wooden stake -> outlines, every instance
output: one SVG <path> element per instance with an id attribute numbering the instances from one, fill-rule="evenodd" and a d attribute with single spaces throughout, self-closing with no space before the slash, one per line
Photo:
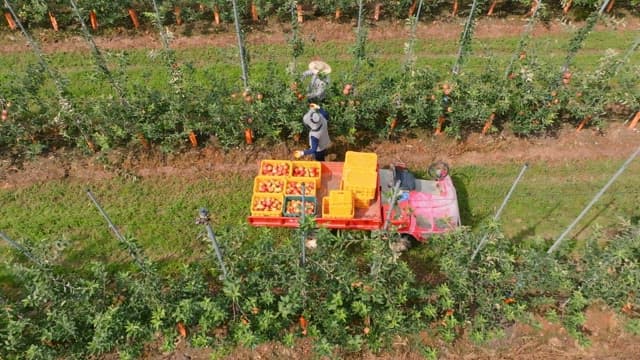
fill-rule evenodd
<path id="1" fill-rule="evenodd" d="M 143 133 L 140 132 L 136 134 L 139 140 L 143 146 L 145 150 L 149 150 L 150 149 L 150 145 Z"/>
<path id="2" fill-rule="evenodd" d="M 259 20 L 258 12 L 256 4 L 252 0 L 250 7 L 252 19 L 254 22 L 258 22 Z"/>
<path id="3" fill-rule="evenodd" d="M 412 4 L 409 9 L 408 13 L 408 17 L 412 17 L 416 10 L 417 6 L 417 0 L 414 0 Z"/>
<path id="4" fill-rule="evenodd" d="M 97 150 L 94 143 L 91 140 L 87 139 L 86 142 L 87 146 L 92 152 L 96 153 L 97 151 Z"/>
<path id="5" fill-rule="evenodd" d="M 458 0 L 454 0 L 453 4 L 452 15 L 453 17 L 457 16 L 458 10 L 458 5 L 459 7 Z"/>
<path id="6" fill-rule="evenodd" d="M 189 139 L 193 148 L 196 148 L 198 145 L 197 137 L 194 131 L 190 131 L 189 135 Z"/>
<path id="7" fill-rule="evenodd" d="M 607 14 L 608 13 L 611 12 L 612 9 L 615 3 L 615 0 L 610 0 L 610 1 L 606 9 Z"/>
<path id="8" fill-rule="evenodd" d="M 631 129 L 635 129 L 635 128 L 638 124 L 640 121 L 640 111 L 638 111 L 633 119 L 630 124 L 628 128 Z"/>
<path id="9" fill-rule="evenodd" d="M 538 4 L 538 0 L 532 0 L 531 3 L 531 7 L 529 11 L 525 16 L 529 17 L 533 16 L 535 8 L 536 8 Z"/>
<path id="10" fill-rule="evenodd" d="M 250 144 L 249 145 L 253 143 L 253 139 L 254 137 L 253 132 L 250 128 L 246 128 L 244 133 L 246 144 Z"/>
<path id="11" fill-rule="evenodd" d="M 566 15 L 571 7 L 572 3 L 572 0 L 568 0 L 564 7 L 563 8 L 563 14 L 565 14 Z"/>
<path id="12" fill-rule="evenodd" d="M 582 130 L 586 124 L 590 121 L 592 117 L 590 116 L 586 116 L 579 124 L 576 130 L 576 132 L 578 132 Z"/>
<path id="13" fill-rule="evenodd" d="M 339 8 L 336 8 L 335 13 L 335 20 L 339 20 L 341 16 L 341 8 L 337 7 Z"/>
<path id="14" fill-rule="evenodd" d="M 220 18 L 219 6 L 217 5 L 218 4 L 214 5 L 213 13 L 214 17 L 214 21 L 216 25 L 219 25 L 221 23 Z"/>
<path id="15" fill-rule="evenodd" d="M 376 3 L 374 10 L 374 19 L 375 21 L 379 21 L 381 12 L 382 4 L 383 3 Z"/>
<path id="16" fill-rule="evenodd" d="M 93 30 L 97 30 L 98 28 L 97 14 L 96 13 L 94 10 L 91 10 L 89 14 L 90 19 L 90 23 Z"/>
<path id="17" fill-rule="evenodd" d="M 304 19 L 304 14 L 302 4 L 296 4 L 297 18 L 298 23 L 303 23 Z"/>
<path id="18" fill-rule="evenodd" d="M 174 13 L 177 26 L 182 24 L 181 12 L 181 8 L 177 6 L 174 9 Z"/>
<path id="19" fill-rule="evenodd" d="M 57 21 L 55 17 L 52 12 L 50 12 L 48 13 L 49 17 L 53 30 L 57 32 L 59 29 Z"/>
<path id="20" fill-rule="evenodd" d="M 4 15 L 10 29 L 12 30 L 16 30 L 17 27 L 12 15 L 11 14 L 10 12 L 5 12 Z"/>
<path id="21" fill-rule="evenodd" d="M 493 0 L 493 1 L 490 6 L 487 13 L 487 16 L 492 16 L 495 8 L 497 4 L 498 0 Z"/>
<path id="22" fill-rule="evenodd" d="M 135 9 L 131 8 L 129 8 L 128 11 L 128 13 L 132 21 L 133 25 L 135 29 L 138 29 L 140 24 L 139 23 L 138 17 Z"/>
<path id="23" fill-rule="evenodd" d="M 438 119 L 438 124 L 435 133 L 435 135 L 440 135 L 442 132 L 442 125 L 443 125 L 446 118 L 444 117 L 446 116 L 441 115 Z"/>
<path id="24" fill-rule="evenodd" d="M 482 130 L 482 135 L 486 135 L 486 134 L 490 129 L 492 125 L 492 123 L 495 118 L 495 113 L 491 113 Z"/>

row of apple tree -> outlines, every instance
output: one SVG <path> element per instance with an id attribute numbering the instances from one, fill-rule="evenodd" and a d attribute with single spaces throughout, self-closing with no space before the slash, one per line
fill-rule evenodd
<path id="1" fill-rule="evenodd" d="M 30 28 L 53 28 L 54 30 L 77 29 L 78 25 L 73 9 L 74 5 L 80 8 L 87 22 L 94 30 L 117 27 L 139 28 L 152 25 L 156 7 L 162 16 L 162 20 L 165 25 L 174 25 L 192 24 L 199 22 L 210 22 L 218 25 L 234 22 L 234 8 L 231 1 L 215 0 L 168 0 L 146 1 L 122 0 L 77 0 L 73 1 L 61 0 L 13 0 L 4 5 L 6 25 L 12 29 L 16 29 L 16 22 L 11 16 L 10 7 L 23 24 Z M 300 22 L 313 18 L 324 18 L 340 21 L 358 18 L 359 1 L 333 0 L 298 1 L 284 0 L 236 0 L 236 7 L 239 17 L 245 21 L 259 23 L 269 19 L 280 21 L 288 21 L 293 11 Z M 387 20 L 402 20 L 418 14 L 422 19 L 432 19 L 443 15 L 452 16 L 466 16 L 472 4 L 470 0 L 455 0 L 430 2 L 414 0 L 385 1 L 381 0 L 363 0 L 364 9 L 370 21 Z M 525 1 L 507 2 L 494 0 L 481 2 L 483 13 L 490 16 L 499 14 L 520 15 L 527 14 L 535 2 Z M 581 17 L 595 7 L 599 6 L 600 2 L 595 0 L 555 0 L 544 5 L 544 12 L 562 14 L 574 10 L 576 15 Z M 605 10 L 610 13 L 617 9 L 633 12 L 637 12 L 638 0 L 630 1 L 616 4 L 611 0 Z"/>
<path id="2" fill-rule="evenodd" d="M 272 61 L 252 73 L 247 91 L 239 90 L 234 64 L 225 70 L 198 72 L 192 64 L 172 62 L 167 77 L 171 86 L 147 86 L 158 81 L 158 72 L 145 72 L 140 80 L 130 81 L 126 70 L 115 70 L 105 74 L 98 72 L 91 76 L 100 91 L 82 94 L 69 90 L 69 84 L 41 63 L 30 64 L 26 71 L 0 84 L 0 104 L 3 108 L 0 123 L 0 150 L 16 155 L 35 154 L 57 148 L 77 146 L 95 151 L 124 146 L 158 147 L 165 151 L 176 151 L 186 146 L 202 146 L 214 141 L 217 146 L 228 148 L 255 142 L 267 144 L 296 139 L 305 132 L 301 119 L 307 108 L 305 97 L 307 84 Z M 640 109 L 640 90 L 637 80 L 637 68 L 623 62 L 625 54 L 607 53 L 594 70 L 560 71 L 557 65 L 522 53 L 506 74 L 502 65 L 490 59 L 473 70 L 452 77 L 427 66 L 408 71 L 379 64 L 362 68 L 358 77 L 348 80 L 336 77 L 332 79 L 324 106 L 330 114 L 330 130 L 333 138 L 342 138 L 348 143 L 403 136 L 418 130 L 461 138 L 475 131 L 490 135 L 508 129 L 521 136 L 535 136 L 552 133 L 565 126 L 604 128 L 608 121 L 621 121 Z M 127 66 L 126 53 L 119 59 Z"/>

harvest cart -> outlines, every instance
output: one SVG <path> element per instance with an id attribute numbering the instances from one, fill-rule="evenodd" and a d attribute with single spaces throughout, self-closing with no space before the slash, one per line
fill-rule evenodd
<path id="1" fill-rule="evenodd" d="M 356 174 L 359 184 L 373 184 L 370 199 L 364 203 L 356 198 L 353 201 L 354 206 L 346 209 L 332 209 L 328 198 L 344 194 L 346 177 L 345 162 L 307 162 L 317 164 L 321 173 L 317 179 L 318 186 L 313 188 L 313 196 L 305 196 L 305 201 L 315 204 L 315 218 L 317 226 L 331 229 L 382 230 L 389 215 L 389 225 L 395 227 L 400 234 L 421 242 L 426 241 L 431 234 L 443 233 L 460 226 L 460 218 L 456 191 L 448 172 L 448 167 L 443 163 L 433 164 L 429 171 L 436 178 L 433 180 L 411 179 L 411 186 L 396 192 L 396 199 L 390 212 L 391 201 L 398 176 L 395 165 L 389 168 L 378 168 L 377 163 L 368 165 L 373 167 L 368 172 L 366 168 Z M 294 215 L 287 213 L 286 195 L 283 201 L 283 211 L 274 211 L 268 214 L 252 210 L 252 214 L 248 217 L 248 222 L 253 226 L 295 228 L 299 226 L 299 214 Z M 341 210 L 338 214 L 332 210 Z M 355 192 L 361 191 L 356 187 Z M 295 199 L 302 199 L 300 195 Z"/>

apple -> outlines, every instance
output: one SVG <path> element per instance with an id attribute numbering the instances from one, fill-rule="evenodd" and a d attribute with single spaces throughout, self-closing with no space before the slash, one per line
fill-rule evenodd
<path id="1" fill-rule="evenodd" d="M 264 198 L 260 198 L 255 200 L 252 207 L 253 211 L 280 211 L 282 207 L 282 202 L 278 199 L 270 197 L 266 197 Z"/>
<path id="2" fill-rule="evenodd" d="M 299 215 L 301 214 L 302 204 L 302 200 L 290 200 L 287 204 L 286 208 L 286 212 L 291 215 Z M 305 214 L 310 215 L 314 214 L 315 212 L 315 203 L 309 201 L 305 201 Z"/>
<path id="3" fill-rule="evenodd" d="M 261 175 L 276 176 L 288 176 L 289 174 L 289 165 L 285 163 L 278 164 L 274 165 L 269 163 L 267 163 L 262 166 Z"/>
<path id="4" fill-rule="evenodd" d="M 311 194 L 314 192 L 315 188 L 315 183 L 313 182 L 288 182 L 285 190 L 285 194 L 288 195 L 302 195 L 302 183 L 306 184 L 305 185 L 305 195 Z"/>
<path id="5" fill-rule="evenodd" d="M 269 179 L 265 180 L 258 180 L 257 187 L 256 191 L 263 193 L 278 193 L 282 192 L 284 185 L 284 181 L 277 179 Z"/>

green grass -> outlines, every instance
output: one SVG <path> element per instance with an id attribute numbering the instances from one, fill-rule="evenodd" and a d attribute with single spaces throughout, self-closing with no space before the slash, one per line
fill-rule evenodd
<path id="1" fill-rule="evenodd" d="M 95 66 L 88 50 L 61 52 L 48 55 L 48 61 L 51 67 L 61 72 L 69 81 L 69 89 L 75 97 L 91 97 L 113 91 L 107 82 L 92 80 L 95 76 Z M 196 71 L 191 81 L 204 84 L 211 80 L 207 75 L 212 71 L 239 82 L 240 72 L 237 48 L 232 44 L 225 47 L 213 47 L 207 46 L 176 50 L 176 57 L 180 63 L 192 63 Z M 574 71 L 589 71 L 595 68 L 607 49 L 612 49 L 620 53 L 625 52 L 632 43 L 636 35 L 633 30 L 617 31 L 606 29 L 591 32 L 574 60 Z M 517 33 L 499 38 L 474 38 L 472 53 L 464 65 L 465 71 L 480 71 L 490 62 L 504 69 L 517 47 L 521 35 Z M 167 81 L 167 70 L 161 59 L 150 56 L 150 49 L 134 49 L 122 52 L 129 62 L 125 69 L 130 85 L 143 82 L 148 86 L 157 89 L 165 89 Z M 458 51 L 457 39 L 446 41 L 434 39 L 417 39 L 416 46 L 417 66 L 430 66 L 438 72 L 449 73 Z M 353 69 L 353 58 L 350 52 L 353 42 L 335 42 L 313 43 L 306 41 L 305 52 L 299 60 L 302 65 L 317 55 L 330 60 L 334 69 L 333 78 L 338 79 L 348 75 Z M 568 28 L 563 32 L 533 37 L 527 49 L 530 56 L 538 56 L 545 61 L 560 66 L 565 62 L 567 44 L 574 33 Z M 267 62 L 275 62 L 283 72 L 291 59 L 290 50 L 286 44 L 256 44 L 248 43 L 247 47 L 251 56 L 250 76 L 259 78 L 263 76 Z M 399 71 L 404 60 L 404 46 L 407 39 L 368 41 L 367 52 L 376 64 L 376 72 L 387 71 Z M 9 81 L 18 81 L 29 64 L 35 63 L 36 59 L 32 52 L 4 54 L 0 59 L 0 77 Z M 110 67 L 115 70 L 117 65 L 107 51 L 103 51 L 110 60 Z M 640 64 L 638 57 L 632 57 L 631 65 Z"/>
<path id="2" fill-rule="evenodd" d="M 500 219 L 505 235 L 515 240 L 523 240 L 535 237 L 550 239 L 556 239 L 580 213 L 609 180 L 622 164 L 622 161 L 582 161 L 558 164 L 536 163 L 530 165 L 519 182 L 503 211 Z M 495 215 L 524 164 L 467 167 L 452 170 L 457 187 L 462 193 L 461 205 L 465 224 L 476 226 Z M 635 175 L 640 169 L 640 164 L 636 161 L 630 165 L 620 177 L 609 188 L 580 222 L 570 235 L 580 238 L 591 232 L 594 226 L 613 227 L 622 220 L 631 221 L 633 216 L 638 214 L 640 194 Z"/>
<path id="3" fill-rule="evenodd" d="M 118 246 L 117 240 L 110 232 L 105 221 L 85 193 L 89 187 L 116 226 L 126 235 L 134 237 L 151 257 L 166 271 L 173 271 L 183 263 L 202 257 L 209 245 L 202 226 L 194 225 L 200 207 L 208 208 L 212 216 L 212 224 L 221 242 L 225 241 L 224 233 L 232 228 L 243 227 L 249 243 L 261 231 L 278 238 L 291 232 L 284 229 L 251 228 L 247 222 L 253 177 L 244 173 L 213 174 L 210 178 L 192 178 L 183 176 L 142 178 L 136 181 L 127 181 L 117 178 L 86 183 L 57 180 L 13 190 L 0 190 L 0 230 L 15 240 L 48 241 L 67 240 L 71 245 L 67 260 L 70 265 L 82 267 L 91 261 L 104 261 L 114 268 L 131 265 L 130 259 Z M 570 224 L 621 165 L 623 161 L 583 161 L 556 164 L 532 163 L 513 193 L 500 218 L 505 235 L 514 240 L 541 238 L 552 241 Z M 477 231 L 493 217 L 520 171 L 522 164 L 468 166 L 451 169 L 458 193 L 463 223 Z M 640 213 L 640 191 L 634 174 L 640 173 L 640 164 L 636 160 L 620 177 L 569 235 L 582 238 L 591 232 L 596 225 L 609 227 Z M 0 252 L 4 257 L 9 247 L 2 243 Z"/>

